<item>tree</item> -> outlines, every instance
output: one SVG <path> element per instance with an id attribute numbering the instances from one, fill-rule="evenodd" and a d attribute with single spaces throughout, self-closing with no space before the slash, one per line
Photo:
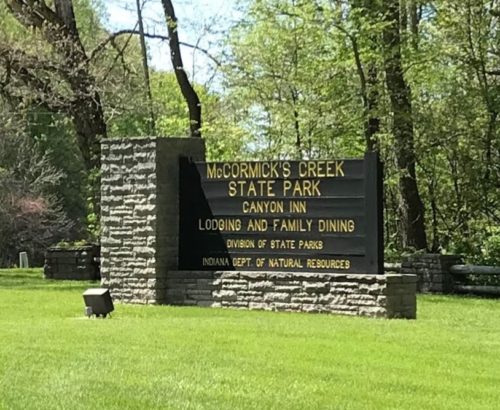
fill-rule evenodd
<path id="1" fill-rule="evenodd" d="M 21 83 L 30 89 L 35 103 L 54 112 L 65 112 L 72 120 L 76 132 L 78 145 L 88 171 L 100 168 L 100 139 L 106 136 L 106 126 L 100 95 L 90 68 L 90 62 L 80 37 L 76 23 L 72 0 L 56 0 L 53 9 L 47 5 L 45 1 L 4 0 L 10 11 L 27 30 L 35 30 L 51 48 L 55 55 L 51 59 L 0 44 L 0 54 L 4 67 L 8 74 L 8 84 L 3 87 L 4 93 L 8 93 L 10 98 L 26 98 L 17 93 L 17 84 Z"/>
<path id="2" fill-rule="evenodd" d="M 237 24 L 231 31 L 228 40 L 231 53 L 226 69 L 227 86 L 233 101 L 236 101 L 244 115 L 246 128 L 251 129 L 255 136 L 254 144 L 260 158 L 311 158 L 335 155 L 359 155 L 364 151 L 363 130 L 364 112 L 359 92 L 359 87 L 352 46 L 339 21 L 342 17 L 341 8 L 327 3 L 262 0 L 251 2 L 245 13 L 245 19 Z"/>
<path id="3" fill-rule="evenodd" d="M 173 5 L 170 0 L 162 0 L 162 4 L 164 9 L 169 37 L 169 42 L 171 59 L 177 81 L 180 89 L 188 107 L 190 123 L 190 132 L 192 137 L 201 137 L 202 118 L 201 109 L 201 104 L 198 96 L 195 90 L 191 84 L 184 69 L 180 47 L 180 43 L 178 35 L 178 24 Z"/>
<path id="4" fill-rule="evenodd" d="M 214 160 L 233 160 L 251 157 L 248 151 L 249 132 L 238 125 L 238 113 L 223 96 L 218 93 L 210 91 L 202 85 L 194 84 L 195 89 L 205 109 L 204 119 L 202 131 L 207 150 L 207 158 Z M 155 104 L 155 116 L 157 120 L 157 131 L 159 135 L 168 136 L 181 136 L 186 134 L 186 130 L 189 129 L 189 118 L 184 98 L 178 86 L 175 74 L 168 72 L 153 72 L 151 78 L 151 85 L 153 97 Z"/>
<path id="5" fill-rule="evenodd" d="M 399 0 L 384 0 L 386 27 L 383 34 L 383 38 L 385 49 L 385 67 L 386 83 L 391 103 L 393 130 L 397 162 L 400 172 L 400 185 L 402 201 L 402 210 L 404 225 L 405 245 L 419 249 L 427 249 L 427 243 L 424 216 L 424 208 L 419 193 L 415 167 L 416 159 L 414 143 L 413 123 L 411 99 L 411 91 L 404 77 L 401 56 L 400 20 L 399 9 Z"/>

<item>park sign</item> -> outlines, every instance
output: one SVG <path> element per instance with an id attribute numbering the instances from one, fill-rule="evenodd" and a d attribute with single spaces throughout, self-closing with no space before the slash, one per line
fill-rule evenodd
<path id="1" fill-rule="evenodd" d="M 194 162 L 182 157 L 180 164 L 180 199 L 179 270 L 220 270 L 318 272 L 370 274 L 383 274 L 382 172 L 382 167 L 377 154 L 369 153 L 362 159 L 287 161 L 209 162 Z"/>

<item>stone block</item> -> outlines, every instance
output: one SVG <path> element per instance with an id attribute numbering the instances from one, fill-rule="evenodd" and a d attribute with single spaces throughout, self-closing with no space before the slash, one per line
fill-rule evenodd
<path id="1" fill-rule="evenodd" d="M 401 295 L 405 294 L 410 293 L 411 289 L 406 284 L 402 284 L 398 283 L 400 284 L 388 284 L 386 288 L 384 290 L 383 294 L 388 295 Z"/>
<path id="2" fill-rule="evenodd" d="M 299 285 L 275 285 L 274 288 L 275 291 L 280 292 L 293 293 L 297 293 L 302 291 L 302 287 Z"/>
<path id="3" fill-rule="evenodd" d="M 357 293 L 358 291 L 357 287 L 355 288 L 351 287 L 331 286 L 330 289 L 330 293 L 334 295 L 338 295 L 351 294 Z"/>
<path id="4" fill-rule="evenodd" d="M 327 312 L 327 310 L 324 305 L 322 305 L 311 303 L 304 303 L 303 305 L 302 303 L 301 311 L 309 313 L 318 313 Z"/>
<path id="5" fill-rule="evenodd" d="M 356 290 L 359 288 L 359 284 L 356 282 L 345 282 L 334 281 L 330 282 L 330 289 L 341 289 L 342 291 L 345 289 L 352 289 Z"/>
<path id="6" fill-rule="evenodd" d="M 360 275 L 347 275 L 347 279 L 357 282 L 361 284 L 371 284 L 378 283 L 381 279 L 385 277 L 385 275 L 374 275 L 362 274 Z"/>
<path id="7" fill-rule="evenodd" d="M 359 286 L 359 293 L 361 294 L 378 295 L 382 293 L 385 288 L 385 284 L 378 283 L 368 284 L 361 283 Z"/>
<path id="8" fill-rule="evenodd" d="M 291 297 L 289 293 L 283 293 L 273 292 L 271 293 L 265 293 L 264 296 L 264 301 L 269 303 L 270 302 L 290 302 L 291 298 Z"/>
<path id="9" fill-rule="evenodd" d="M 378 306 L 360 306 L 358 310 L 358 314 L 361 316 L 376 317 L 381 318 L 379 317 L 384 317 L 387 315 L 387 311 L 384 307 Z"/>
<path id="10" fill-rule="evenodd" d="M 299 303 L 289 303 L 274 302 L 271 306 L 272 310 L 277 311 L 297 312 L 302 310 L 302 305 Z"/>
<path id="11" fill-rule="evenodd" d="M 239 297 L 260 298 L 263 298 L 264 293 L 260 291 L 251 291 L 247 290 L 245 291 L 239 291 L 238 294 Z"/>
<path id="12" fill-rule="evenodd" d="M 240 275 L 240 273 L 236 271 L 223 271 L 221 275 L 221 278 L 224 279 L 239 279 Z"/>
<path id="13" fill-rule="evenodd" d="M 337 297 L 331 294 L 320 294 L 318 297 L 317 303 L 322 304 L 333 304 Z"/>
<path id="14" fill-rule="evenodd" d="M 270 280 L 274 281 L 283 280 L 293 280 L 297 275 L 294 276 L 294 273 L 288 272 L 268 272 L 267 275 L 267 279 Z"/>
<path id="15" fill-rule="evenodd" d="M 249 302 L 248 306 L 250 310 L 271 310 L 271 309 L 270 305 L 266 303 L 250 302 Z"/>
<path id="16" fill-rule="evenodd" d="M 198 288 L 201 289 L 206 289 L 213 290 L 217 289 L 218 286 L 214 283 L 215 281 L 211 279 L 197 279 L 196 282 Z"/>
<path id="17" fill-rule="evenodd" d="M 220 303 L 216 302 L 212 300 L 198 300 L 196 304 L 201 307 L 219 307 L 221 306 Z"/>
<path id="18" fill-rule="evenodd" d="M 222 300 L 221 303 L 222 307 L 228 307 L 240 309 L 248 309 L 249 303 L 250 302 L 240 301 L 236 301 Z"/>
<path id="19" fill-rule="evenodd" d="M 250 282 L 248 285 L 248 290 L 260 291 L 264 291 L 266 292 L 274 290 L 274 283 L 270 281 L 261 281 L 257 282 Z"/>
<path id="20" fill-rule="evenodd" d="M 337 307 L 334 308 L 330 310 L 329 309 L 329 313 L 343 315 L 354 316 L 358 315 L 358 310 L 359 309 L 355 308 L 352 310 L 345 309 Z"/>
<path id="21" fill-rule="evenodd" d="M 221 290 L 219 291 L 215 291 L 213 292 L 213 296 L 214 300 L 219 301 L 236 301 L 237 299 L 237 294 L 235 291 L 229 290 Z"/>
<path id="22" fill-rule="evenodd" d="M 248 272 L 242 271 L 244 272 L 240 272 L 240 276 L 242 279 L 253 280 L 262 280 L 266 279 L 266 273 L 264 272 Z"/>
<path id="23" fill-rule="evenodd" d="M 302 285 L 303 289 L 308 293 L 322 294 L 327 293 L 328 293 L 330 289 L 330 285 L 329 282 L 310 282 L 304 281 Z"/>
<path id="24" fill-rule="evenodd" d="M 319 298 L 317 295 L 305 293 L 300 293 L 298 294 L 292 294 L 290 299 L 292 303 L 293 303 L 314 304 L 318 302 Z"/>

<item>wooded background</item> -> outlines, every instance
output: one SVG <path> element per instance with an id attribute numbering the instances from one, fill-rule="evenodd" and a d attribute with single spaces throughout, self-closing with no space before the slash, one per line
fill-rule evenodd
<path id="1" fill-rule="evenodd" d="M 206 140 L 209 160 L 272 159 L 303 159 L 361 157 L 365 151 L 378 151 L 385 163 L 384 198 L 386 258 L 397 261 L 402 253 L 418 250 L 464 254 L 470 262 L 500 263 L 500 140 L 498 126 L 500 107 L 500 0 L 256 0 L 234 1 L 241 18 L 224 31 L 223 40 L 211 49 L 180 43 L 177 34 L 183 30 L 183 21 L 176 18 L 173 2 L 162 0 L 167 37 L 145 32 L 140 11 L 145 4 L 137 0 L 137 26 L 114 33 L 105 28 L 103 2 L 94 0 L 3 0 L 0 7 L 0 265 L 13 265 L 20 250 L 27 250 L 40 262 L 45 247 L 61 240 L 98 240 L 100 138 L 148 135 L 200 136 Z M 196 85 L 182 63 L 182 49 L 194 47 L 207 56 L 214 81 Z M 144 51 L 151 36 L 169 42 L 174 70 L 169 72 L 150 69 Z M 221 29 L 215 21 L 206 31 Z"/>

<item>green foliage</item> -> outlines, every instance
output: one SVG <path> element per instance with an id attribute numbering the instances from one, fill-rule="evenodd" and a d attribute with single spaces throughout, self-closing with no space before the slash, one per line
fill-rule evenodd
<path id="1" fill-rule="evenodd" d="M 62 178 L 55 194 L 59 197 L 64 208 L 69 217 L 84 227 L 87 210 L 85 203 L 86 177 L 84 169 L 84 165 L 77 147 L 73 129 L 69 120 L 61 114 L 51 113 L 41 109 L 32 108 L 27 113 L 24 119 L 29 134 L 43 153 L 46 153 L 51 164 L 62 172 Z"/>
<path id="2" fill-rule="evenodd" d="M 349 1 L 344 3 L 323 1 L 303 2 L 268 0 L 245 1 L 245 18 L 231 30 L 227 43 L 231 52 L 225 78 L 229 96 L 245 115 L 243 125 L 255 136 L 250 146 L 259 158 L 301 158 L 359 156 L 364 152 L 362 91 L 354 44 L 365 76 L 370 65 L 378 71 L 374 89 L 379 95 L 377 107 L 371 114 L 379 118 L 381 127 L 376 137 L 377 146 L 385 163 L 385 233 L 387 253 L 396 259 L 404 250 L 402 246 L 401 194 L 399 184 L 401 172 L 397 165 L 394 139 L 391 133 L 390 105 L 384 83 L 383 52 L 380 43 L 384 25 L 381 12 L 375 12 L 382 2 Z M 426 210 L 426 223 L 430 249 L 439 252 L 459 252 L 500 265 L 500 259 L 493 250 L 496 236 L 491 227 L 500 224 L 500 166 L 500 138 L 498 128 L 500 89 L 498 35 L 498 1 L 475 0 L 468 2 L 436 0 L 431 2 L 403 2 L 401 10 L 402 53 L 406 79 L 411 89 L 419 188 Z M 411 4 L 417 4 L 417 33 L 412 29 Z"/>
<path id="3" fill-rule="evenodd" d="M 234 160 L 245 157 L 246 145 L 249 138 L 249 133 L 239 126 L 237 117 L 228 103 L 223 96 L 209 90 L 201 85 L 194 85 L 201 102 L 203 119 L 202 134 L 206 142 L 208 160 Z M 174 73 L 154 72 L 151 78 L 151 85 L 153 97 L 155 104 L 157 136 L 189 136 L 189 118 L 187 106 L 180 91 Z"/>
<path id="4" fill-rule="evenodd" d="M 91 245 L 94 243 L 87 241 L 89 240 L 78 240 L 74 241 L 59 241 L 55 246 L 59 248 L 68 249 L 73 248 L 77 248 L 85 246 Z"/>
<path id="5" fill-rule="evenodd" d="M 384 77 L 382 35 L 385 26 L 381 1 L 351 0 L 346 2 L 277 0 L 241 0 L 242 17 L 230 30 L 222 47 L 222 82 L 215 92 L 200 84 L 194 85 L 202 102 L 204 136 L 209 160 L 358 157 L 365 151 L 365 122 L 369 115 L 380 120 L 380 129 L 375 137 L 377 147 L 385 163 L 385 232 L 387 255 L 394 260 L 403 252 L 400 180 L 402 173 L 397 164 L 395 143 L 391 132 L 393 120 Z M 497 227 L 500 223 L 500 137 L 499 133 L 500 99 L 499 0 L 434 0 L 401 2 L 402 58 L 405 78 L 411 89 L 418 185 L 425 206 L 427 234 L 431 250 L 445 253 L 460 252 L 472 261 L 500 264 Z M 102 1 L 74 0 L 77 23 L 87 54 L 92 57 L 90 67 L 103 103 L 109 137 L 149 135 L 149 106 L 144 85 L 138 36 L 122 35 L 96 53 L 91 53 L 110 35 L 103 27 L 104 9 Z M 18 82 L 8 84 L 8 72 L 1 66 L 0 73 L 3 91 L 15 90 L 19 100 L 9 102 L 14 109 L 6 108 L 37 143 L 48 159 L 64 176 L 55 193 L 71 219 L 85 221 L 93 238 L 99 236 L 98 211 L 86 202 L 98 188 L 99 175 L 84 175 L 83 166 L 75 141 L 73 125 L 63 113 L 52 114 L 38 104 L 37 95 Z M 173 73 L 152 72 L 151 80 L 157 134 L 164 136 L 189 136 L 188 112 Z M 4 2 L 0 2 L 0 46 L 58 63 L 58 57 L 43 39 L 39 31 L 25 29 L 8 11 Z M 64 81 L 57 81 L 51 69 L 40 69 L 35 71 L 41 79 L 51 79 L 54 87 L 65 97 L 70 93 Z M 363 100 L 363 86 L 378 95 L 377 104 L 368 113 Z M 363 84 L 360 70 L 364 72 L 365 82 L 370 68 L 374 68 L 373 84 Z M 5 175 L 6 166 L 0 164 L 0 175 Z M 416 21 L 412 20 L 413 4 L 416 8 Z"/>
<path id="6" fill-rule="evenodd" d="M 250 2 L 245 19 L 233 28 L 227 41 L 232 54 L 226 72 L 227 87 L 232 97 L 246 114 L 245 126 L 255 135 L 252 147 L 261 158 L 309 158 L 360 155 L 363 151 L 362 128 L 362 106 L 353 58 L 344 34 L 331 23 L 341 11 L 327 5 L 319 12 L 315 2 L 305 2 L 298 5 L 288 1 L 265 0 Z"/>

